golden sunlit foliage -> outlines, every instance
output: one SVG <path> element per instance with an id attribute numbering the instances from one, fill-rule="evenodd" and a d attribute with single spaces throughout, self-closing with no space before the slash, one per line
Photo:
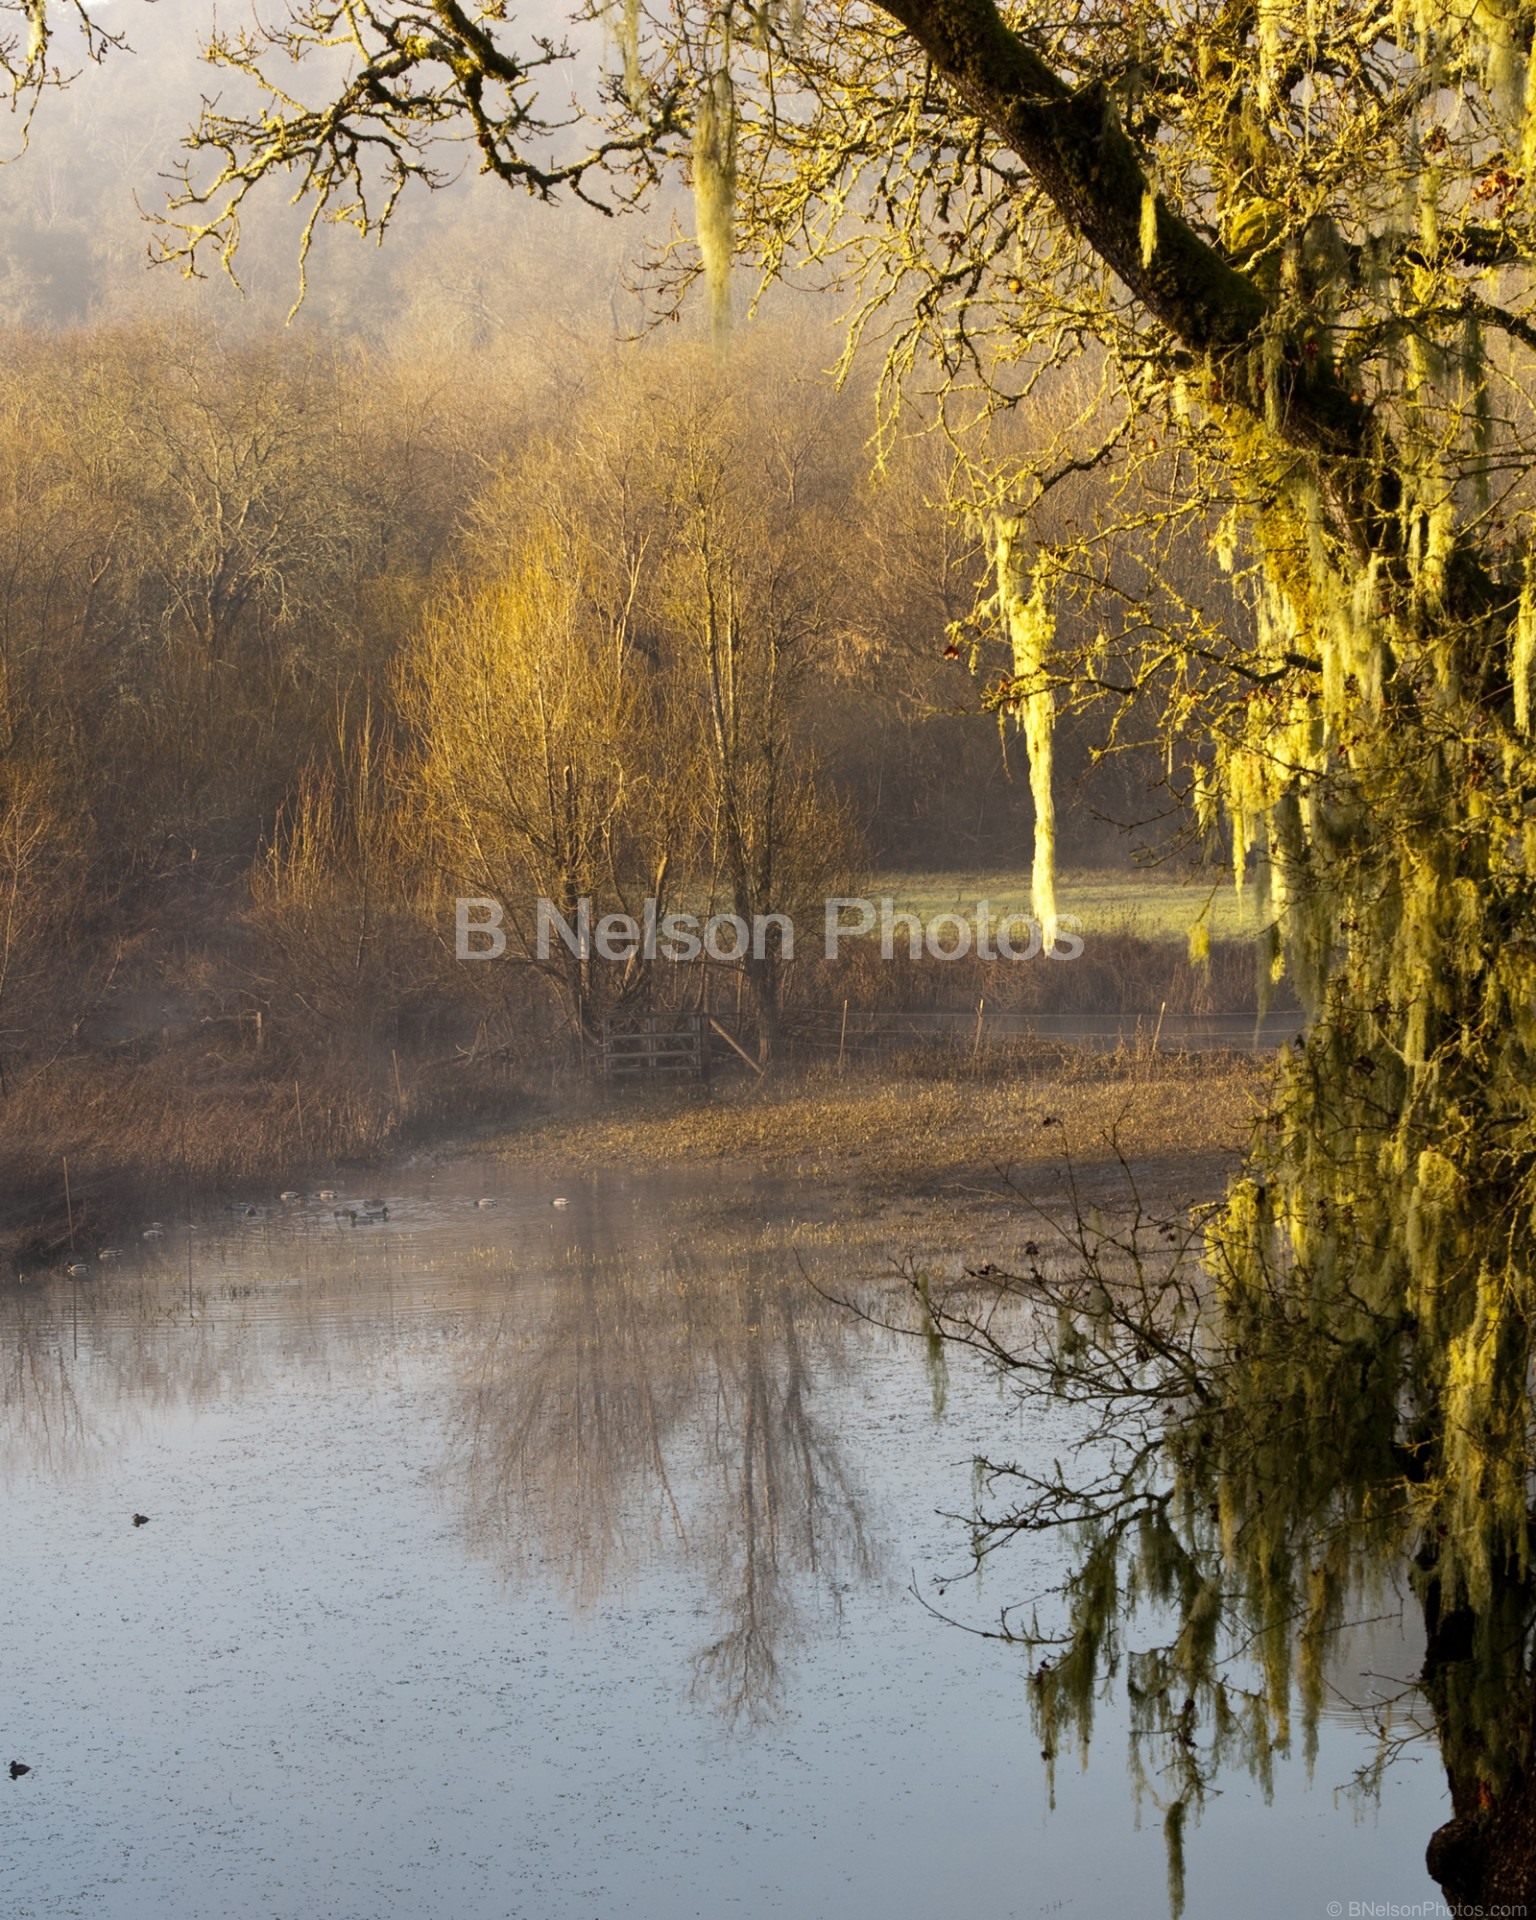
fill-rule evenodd
<path id="1" fill-rule="evenodd" d="M 1099 710 L 1107 739 L 1149 708 L 1208 827 L 1223 810 L 1239 857 L 1259 856 L 1275 922 L 1273 968 L 1290 972 L 1310 1019 L 1306 1046 L 1285 1064 L 1271 1125 L 1211 1242 L 1221 1332 L 1238 1363 L 1220 1388 L 1236 1434 L 1277 1434 L 1233 1480 L 1219 1553 L 1265 1618 L 1326 1616 L 1333 1576 L 1308 1586 L 1308 1530 L 1372 1540 L 1391 1513 L 1426 1607 L 1459 1823 L 1435 1854 L 1445 1886 L 1461 1901 L 1530 1894 L 1536 1755 L 1481 1726 L 1445 1644 L 1464 1613 L 1482 1666 L 1536 1610 L 1530 1567 L 1530 1324 L 1536 1312 L 1536 962 L 1531 923 L 1530 589 L 1533 113 L 1531 8 L 1076 5 L 1049 19 L 987 0 L 838 0 L 789 12 L 713 0 L 626 19 L 621 81 L 599 92 L 563 161 L 537 161 L 540 44 L 448 8 L 352 8 L 359 87 L 323 113 L 288 102 L 271 122 L 211 110 L 196 136 L 215 173 L 188 179 L 184 243 L 228 242 L 256 179 L 287 171 L 318 212 L 363 187 L 353 136 L 367 126 L 389 191 L 421 172 L 446 128 L 468 132 L 487 166 L 537 192 L 629 199 L 691 140 L 700 245 L 671 255 L 677 281 L 702 270 L 720 306 L 726 216 L 738 255 L 772 276 L 812 267 L 848 290 L 851 345 L 883 339 L 889 398 L 932 384 L 967 466 L 967 509 L 1008 531 L 995 545 L 999 590 L 953 644 L 1006 642 L 1012 670 L 993 698 L 1020 713 L 1040 781 L 1049 708 Z M 1091 391 L 1068 432 L 1022 456 L 1002 426 L 1085 354 Z M 1142 1542 L 1144 1576 L 1195 1620 L 1210 1577 L 1157 1529 Z M 220 57 L 256 77 L 269 50 L 306 55 L 342 15 L 322 7 Z M 1206 534 L 1232 578 L 1233 598 L 1185 590 L 1180 547 Z M 1273 1505 L 1296 1458 L 1334 1461 L 1334 1500 Z M 1074 473 L 1103 476 L 1093 511 L 1048 531 L 1043 507 Z M 1084 1611 L 1072 1670 L 1092 1677 L 1103 1606 Z M 376 225 L 391 204 L 352 199 L 353 217 Z M 1034 567 L 1016 530 L 1029 525 L 1048 554 Z"/>
<path id="2" fill-rule="evenodd" d="M 905 406 L 947 434 L 956 465 L 944 501 L 993 556 L 997 581 L 952 620 L 953 651 L 1002 662 L 987 699 L 1023 722 L 1045 825 L 1049 718 L 1096 723 L 1100 746 L 1153 734 L 1202 827 L 1259 870 L 1274 924 L 1267 974 L 1289 973 L 1308 1016 L 1248 1173 L 1207 1238 L 1211 1288 L 1201 1332 L 1230 1363 L 1191 1387 L 1137 1467 L 1173 1482 L 1134 1501 L 1140 1535 L 1112 1528 L 1084 1561 L 1076 1639 L 1043 1687 L 1045 1717 L 1093 1683 L 1125 1554 L 1149 1590 L 1182 1611 L 1181 1679 L 1206 1660 L 1214 1581 L 1253 1610 L 1277 1695 L 1276 1633 L 1328 1619 L 1350 1559 L 1392 1539 L 1422 1598 L 1456 1817 L 1435 1844 L 1436 1871 L 1455 1901 L 1529 1900 L 1536 1877 L 1536 1751 L 1532 1745 L 1532 1323 L 1536 1316 L 1536 771 L 1531 725 L 1536 197 L 1535 15 L 1528 0 L 1474 6 L 1076 0 L 1053 14 L 987 0 L 837 0 L 785 7 L 684 0 L 623 11 L 615 66 L 571 116 L 564 81 L 579 48 L 449 0 L 315 0 L 210 49 L 235 90 L 203 111 L 167 233 L 172 258 L 231 257 L 249 193 L 279 176 L 308 214 L 379 232 L 409 187 L 440 183 L 459 154 L 531 194 L 626 208 L 676 167 L 694 187 L 697 236 L 665 247 L 656 277 L 673 296 L 701 276 L 723 315 L 733 257 L 744 269 L 840 287 L 848 307 L 846 367 L 881 358 L 886 454 Z M 727 635 L 753 584 L 707 513 L 695 513 L 692 564 L 664 570 L 703 652 L 723 871 L 739 896 L 762 877 L 731 842 L 730 810 L 780 753 L 766 716 L 752 764 L 733 757 Z M 754 618 L 754 716 L 772 712 L 786 606 Z M 1215 1458 L 1212 1529 L 1172 1505 L 1191 1446 Z M 204 602 L 197 568 L 173 590 L 174 620 L 194 622 Z M 1063 1378 L 1092 1337 L 1063 1323 Z M 10 71 L 35 86 L 44 29 Z M 1052 860 L 1042 833 L 1036 894 L 1048 910 Z M 1221 578 L 1191 571 L 1190 551 L 1209 541 Z M 1488 1714 L 1492 1671 L 1520 1721 Z M 1191 1786 L 1168 1816 L 1174 1864 Z"/>

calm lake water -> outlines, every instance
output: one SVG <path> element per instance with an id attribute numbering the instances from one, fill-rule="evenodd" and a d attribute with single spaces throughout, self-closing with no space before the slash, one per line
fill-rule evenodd
<path id="1" fill-rule="evenodd" d="M 388 1197 L 389 1220 L 353 1227 L 328 1200 L 215 1215 L 131 1244 L 90 1278 L 9 1290 L 3 1300 L 5 1546 L 0 1578 L 0 1742 L 34 1771 L 0 1787 L 0 1914 L 137 1920 L 336 1920 L 724 1916 L 1102 1916 L 1166 1911 L 1159 1809 L 1133 1802 L 1119 1708 L 1105 1704 L 1087 1768 L 1062 1755 L 1052 1811 L 1021 1655 L 941 1622 L 918 1599 L 962 1565 L 973 1452 L 1047 1458 L 1072 1444 L 1066 1423 L 1021 1418 L 983 1370 L 953 1359 L 940 1419 L 918 1347 L 825 1304 L 803 1277 L 876 1287 L 902 1245 L 889 1221 L 850 1225 L 812 1191 L 718 1192 L 705 1180 L 556 1179 L 465 1161 L 397 1172 L 343 1202 Z M 1345 1697 L 1368 1699 L 1414 1668 L 1412 1638 L 1389 1621 L 1348 1637 L 1311 1777 L 1300 1757 L 1278 1764 L 1270 1803 L 1244 1774 L 1225 1778 L 1187 1842 L 1189 1914 L 1324 1915 L 1330 1900 L 1433 1901 L 1422 1849 L 1448 1809 L 1435 1752 L 1423 1746 L 1393 1768 L 1377 1805 L 1339 1792 L 1371 1747 Z M 978 1626 L 1052 1578 L 1042 1549 L 1028 1546 L 945 1596 L 946 1610 Z M 1002 1255 L 1023 1221 L 949 1213 L 913 1203 L 904 1230 L 948 1257 Z"/>

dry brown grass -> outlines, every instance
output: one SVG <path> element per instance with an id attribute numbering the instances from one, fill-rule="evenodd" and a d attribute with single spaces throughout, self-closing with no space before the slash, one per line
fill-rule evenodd
<path id="1" fill-rule="evenodd" d="M 341 1054 L 298 1061 L 273 1054 L 234 1059 L 209 1054 L 197 1042 L 144 1053 L 96 1051 L 59 1059 L 0 1101 L 0 1260 L 13 1267 L 61 1258 L 72 1242 L 85 1252 L 114 1235 L 125 1212 L 148 1209 L 172 1217 L 210 1190 L 239 1191 L 299 1185 L 344 1163 L 375 1163 L 415 1141 L 440 1137 L 504 1113 L 518 1094 L 491 1068 L 431 1071 L 412 1061 Z"/>
<path id="2" fill-rule="evenodd" d="M 810 1180 L 873 1206 L 997 1180 L 998 1170 L 1060 1167 L 1066 1152 L 1081 1169 L 1113 1169 L 1117 1156 L 1161 1186 L 1174 1178 L 1212 1194 L 1245 1142 L 1269 1081 L 1270 1062 L 1249 1055 L 1021 1049 L 971 1061 L 948 1049 L 770 1077 L 720 1079 L 705 1093 L 605 1095 L 588 1083 L 535 1103 L 509 1064 L 398 1060 L 389 1052 L 288 1053 L 274 1048 L 210 1052 L 204 1039 L 145 1050 L 92 1051 L 59 1060 L 0 1102 L 0 1270 L 54 1263 L 116 1237 L 122 1220 L 146 1210 L 172 1219 L 209 1190 L 257 1192 L 307 1184 L 343 1164 L 382 1163 L 406 1147 L 474 1135 L 483 1151 L 485 1125 L 528 1115 L 500 1138 L 502 1152 L 564 1169 L 610 1166 L 633 1171 L 693 1164 L 746 1194 L 757 1177 Z M 65 1207 L 64 1162 L 68 1162 L 71 1211 Z"/>
<path id="3" fill-rule="evenodd" d="M 996 1013 L 1156 1015 L 1159 1007 L 1174 1015 L 1249 1011 L 1254 1005 L 1254 950 L 1251 943 L 1214 942 L 1206 965 L 1191 965 L 1184 944 L 1122 930 L 1094 933 L 1076 961 L 983 961 L 973 953 L 956 960 L 912 959 L 899 939 L 888 961 L 873 938 L 849 942 L 835 962 L 811 954 L 795 961 L 787 983 L 785 1018 L 791 1031 L 809 1014 L 835 1012 L 846 997 L 854 1011 L 887 1008 L 973 1010 L 979 997 Z"/>
<path id="4" fill-rule="evenodd" d="M 1214 1182 L 1243 1149 L 1271 1078 L 1271 1061 L 1235 1053 L 1095 1055 L 1060 1049 L 1004 1071 L 937 1069 L 912 1059 L 842 1077 L 825 1070 L 764 1082 L 718 1084 L 707 1097 L 624 1096 L 553 1114 L 506 1137 L 503 1152 L 565 1167 L 605 1165 L 637 1171 L 689 1163 L 734 1175 L 749 1168 L 771 1175 L 846 1182 L 875 1195 L 927 1191 L 1003 1169 L 1061 1164 L 1065 1151 L 1080 1165 L 1113 1165 L 1119 1155 L 1134 1167 L 1206 1164 Z"/>

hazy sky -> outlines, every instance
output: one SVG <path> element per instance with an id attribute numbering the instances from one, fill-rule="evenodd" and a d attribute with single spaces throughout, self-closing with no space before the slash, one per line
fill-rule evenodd
<path id="1" fill-rule="evenodd" d="M 110 54 L 99 67 L 84 63 L 69 90 L 44 98 L 33 124 L 29 149 L 0 170 L 0 309 L 13 322 L 64 323 L 197 302 L 198 310 L 243 324 L 284 312 L 296 293 L 296 218 L 278 181 L 249 204 L 239 271 L 249 297 L 242 302 L 227 288 L 187 289 L 173 270 L 149 268 L 155 225 L 187 132 L 206 93 L 231 94 L 231 81 L 200 58 L 200 45 L 215 12 L 204 0 L 111 0 L 110 19 L 127 33 L 133 51 Z M 587 311 L 610 328 L 631 330 L 639 310 L 620 285 L 623 263 L 666 226 L 665 217 L 615 223 L 579 209 L 551 209 L 479 176 L 470 155 L 462 175 L 447 192 L 409 194 L 394 233 L 381 251 L 343 229 L 318 246 L 306 319 L 362 327 L 397 322 L 424 301 L 463 308 L 480 328 L 506 322 L 512 309 Z M 581 61 L 552 82 L 561 94 L 596 77 L 600 35 L 588 27 Z M 317 70 L 295 89 L 313 98 L 322 77 Z M 549 6 L 539 24 L 549 31 L 563 14 Z M 225 27 L 236 24 L 241 8 L 219 8 Z M 72 35 L 60 34 L 59 49 L 69 65 Z M 20 126 L 3 150 L 16 155 Z"/>

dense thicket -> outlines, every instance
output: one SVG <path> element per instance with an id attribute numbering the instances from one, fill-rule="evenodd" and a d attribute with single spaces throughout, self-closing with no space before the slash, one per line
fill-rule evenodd
<path id="1" fill-rule="evenodd" d="M 868 406 L 805 375 L 824 338 L 769 331 L 725 373 L 687 342 L 531 356 L 461 353 L 453 381 L 410 345 L 320 337 L 252 343 L 148 318 L 133 325 L 11 333 L 0 372 L 0 1051 L 12 1081 L 85 1040 L 137 1031 L 112 996 L 175 993 L 195 978 L 203 1011 L 262 1016 L 264 1037 L 358 1030 L 388 1045 L 483 1022 L 485 988 L 448 963 L 454 893 L 494 893 L 526 929 L 536 896 L 639 911 L 639 902 L 800 915 L 869 861 L 974 866 L 1029 858 L 1030 790 L 1010 775 L 963 663 L 944 659 L 948 626 L 974 597 L 983 555 L 933 507 L 951 476 L 938 442 L 911 440 L 873 482 L 864 456 Z M 584 1021 L 645 986 L 634 971 L 554 967 L 542 1003 Z M 749 1003 L 770 1029 L 778 989 L 771 960 L 749 969 Z M 1113 858 L 1117 838 L 1083 805 L 1073 851 Z M 548 815 L 552 766 L 569 816 Z"/>

